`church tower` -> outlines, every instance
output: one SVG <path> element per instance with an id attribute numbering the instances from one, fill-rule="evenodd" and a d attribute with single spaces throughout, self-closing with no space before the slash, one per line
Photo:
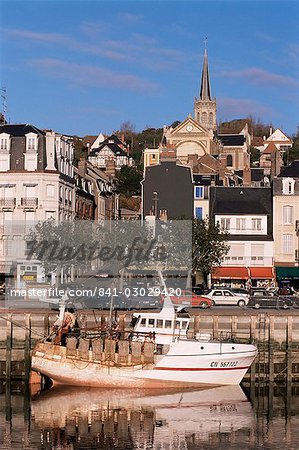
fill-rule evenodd
<path id="1" fill-rule="evenodd" d="M 195 98 L 194 105 L 194 117 L 195 121 L 199 123 L 206 128 L 210 130 L 216 130 L 216 98 L 212 99 L 211 94 L 208 63 L 207 49 L 205 48 L 204 56 L 204 60 L 202 72 L 201 83 L 200 95 L 199 99 Z"/>

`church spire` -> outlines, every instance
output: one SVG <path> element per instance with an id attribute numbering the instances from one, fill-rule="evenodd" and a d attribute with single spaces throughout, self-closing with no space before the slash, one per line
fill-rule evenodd
<path id="1" fill-rule="evenodd" d="M 204 43 L 205 43 L 204 60 L 202 74 L 201 83 L 200 96 L 200 100 L 210 101 L 212 100 L 211 95 L 210 83 L 209 74 L 208 62 L 207 49 L 207 38 L 205 38 Z"/>
<path id="2" fill-rule="evenodd" d="M 195 98 L 194 105 L 194 119 L 200 124 L 209 130 L 216 130 L 216 98 L 212 99 L 211 92 L 209 73 L 208 61 L 207 48 L 207 37 L 204 41 L 205 46 L 204 55 L 204 59 L 202 72 L 200 94 L 199 99 Z"/>

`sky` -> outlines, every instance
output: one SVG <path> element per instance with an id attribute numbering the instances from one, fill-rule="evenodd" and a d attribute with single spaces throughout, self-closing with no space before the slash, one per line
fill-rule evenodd
<path id="1" fill-rule="evenodd" d="M 6 88 L 7 118 L 10 123 L 30 123 L 40 128 L 49 128 L 62 133 L 82 136 L 117 131 L 124 121 L 131 120 L 137 132 L 149 127 L 158 128 L 186 118 L 193 110 L 194 97 L 199 95 L 205 36 L 208 40 L 208 53 L 212 95 L 217 99 L 217 121 L 221 121 L 250 116 L 280 128 L 289 134 L 295 133 L 299 122 L 299 1 L 267 0 L 254 1 L 240 0 L 193 0 L 110 1 L 92 0 L 42 0 L 30 1 L 0 0 L 1 54 L 0 86 Z"/>

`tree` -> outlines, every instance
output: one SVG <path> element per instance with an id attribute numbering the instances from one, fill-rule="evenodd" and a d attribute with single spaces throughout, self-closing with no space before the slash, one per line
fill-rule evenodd
<path id="1" fill-rule="evenodd" d="M 102 230 L 89 221 L 67 221 L 58 223 L 53 219 L 48 219 L 50 220 L 38 222 L 25 238 L 27 242 L 27 259 L 35 258 L 41 262 L 46 274 L 56 272 L 56 285 L 59 285 L 59 277 L 62 270 L 67 274 L 71 274 L 72 269 L 79 269 L 85 272 L 91 265 L 93 251 L 95 246 L 99 246 L 99 242 L 103 240 L 104 234 Z"/>
<path id="2" fill-rule="evenodd" d="M 117 189 L 119 190 L 120 194 L 126 196 L 124 197 L 129 197 L 133 195 L 140 195 L 141 191 L 141 187 L 140 183 L 142 179 L 142 173 L 140 169 L 136 167 L 122 166 L 117 175 Z"/>
<path id="3" fill-rule="evenodd" d="M 208 276 L 213 268 L 220 266 L 225 256 L 228 252 L 230 247 L 227 243 L 229 233 L 220 230 L 220 224 L 215 224 L 212 220 L 208 219 L 198 220 L 200 219 L 194 219 L 192 229 L 192 265 L 193 273 L 200 271 L 203 275 L 206 286 Z"/>

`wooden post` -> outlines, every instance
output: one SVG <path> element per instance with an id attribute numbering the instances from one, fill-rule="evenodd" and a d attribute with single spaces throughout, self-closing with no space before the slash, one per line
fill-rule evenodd
<path id="1" fill-rule="evenodd" d="M 219 316 L 217 315 L 218 316 L 213 316 L 213 339 L 219 339 L 218 335 L 219 329 Z"/>
<path id="2" fill-rule="evenodd" d="M 256 367 L 256 358 L 254 362 L 252 364 L 250 370 L 250 390 L 255 396 L 255 387 Z M 250 318 L 250 339 L 251 343 L 255 341 L 256 335 L 256 316 L 253 316 L 253 314 Z"/>
<path id="3" fill-rule="evenodd" d="M 232 339 L 235 339 L 237 332 L 237 315 L 236 317 L 235 315 L 231 317 L 231 335 Z"/>
<path id="4" fill-rule="evenodd" d="M 11 363 L 12 343 L 12 314 L 8 314 L 7 318 L 6 337 L 6 382 L 10 384 L 11 374 Z"/>
<path id="5" fill-rule="evenodd" d="M 271 384 L 274 380 L 274 326 L 275 316 L 270 316 L 269 319 L 269 325 L 268 342 L 269 350 L 268 357 L 268 361 L 269 369 L 268 367 L 269 373 L 269 381 Z"/>
<path id="6" fill-rule="evenodd" d="M 29 380 L 31 365 L 31 357 L 30 353 L 31 347 L 31 315 L 26 313 L 25 318 L 25 328 L 26 326 L 25 333 L 24 353 L 25 373 L 25 380 L 27 381 Z"/>
<path id="7" fill-rule="evenodd" d="M 288 315 L 287 320 L 286 341 L 286 376 L 287 388 L 289 384 L 291 387 L 292 377 L 292 339 L 293 321 L 293 317 Z"/>

